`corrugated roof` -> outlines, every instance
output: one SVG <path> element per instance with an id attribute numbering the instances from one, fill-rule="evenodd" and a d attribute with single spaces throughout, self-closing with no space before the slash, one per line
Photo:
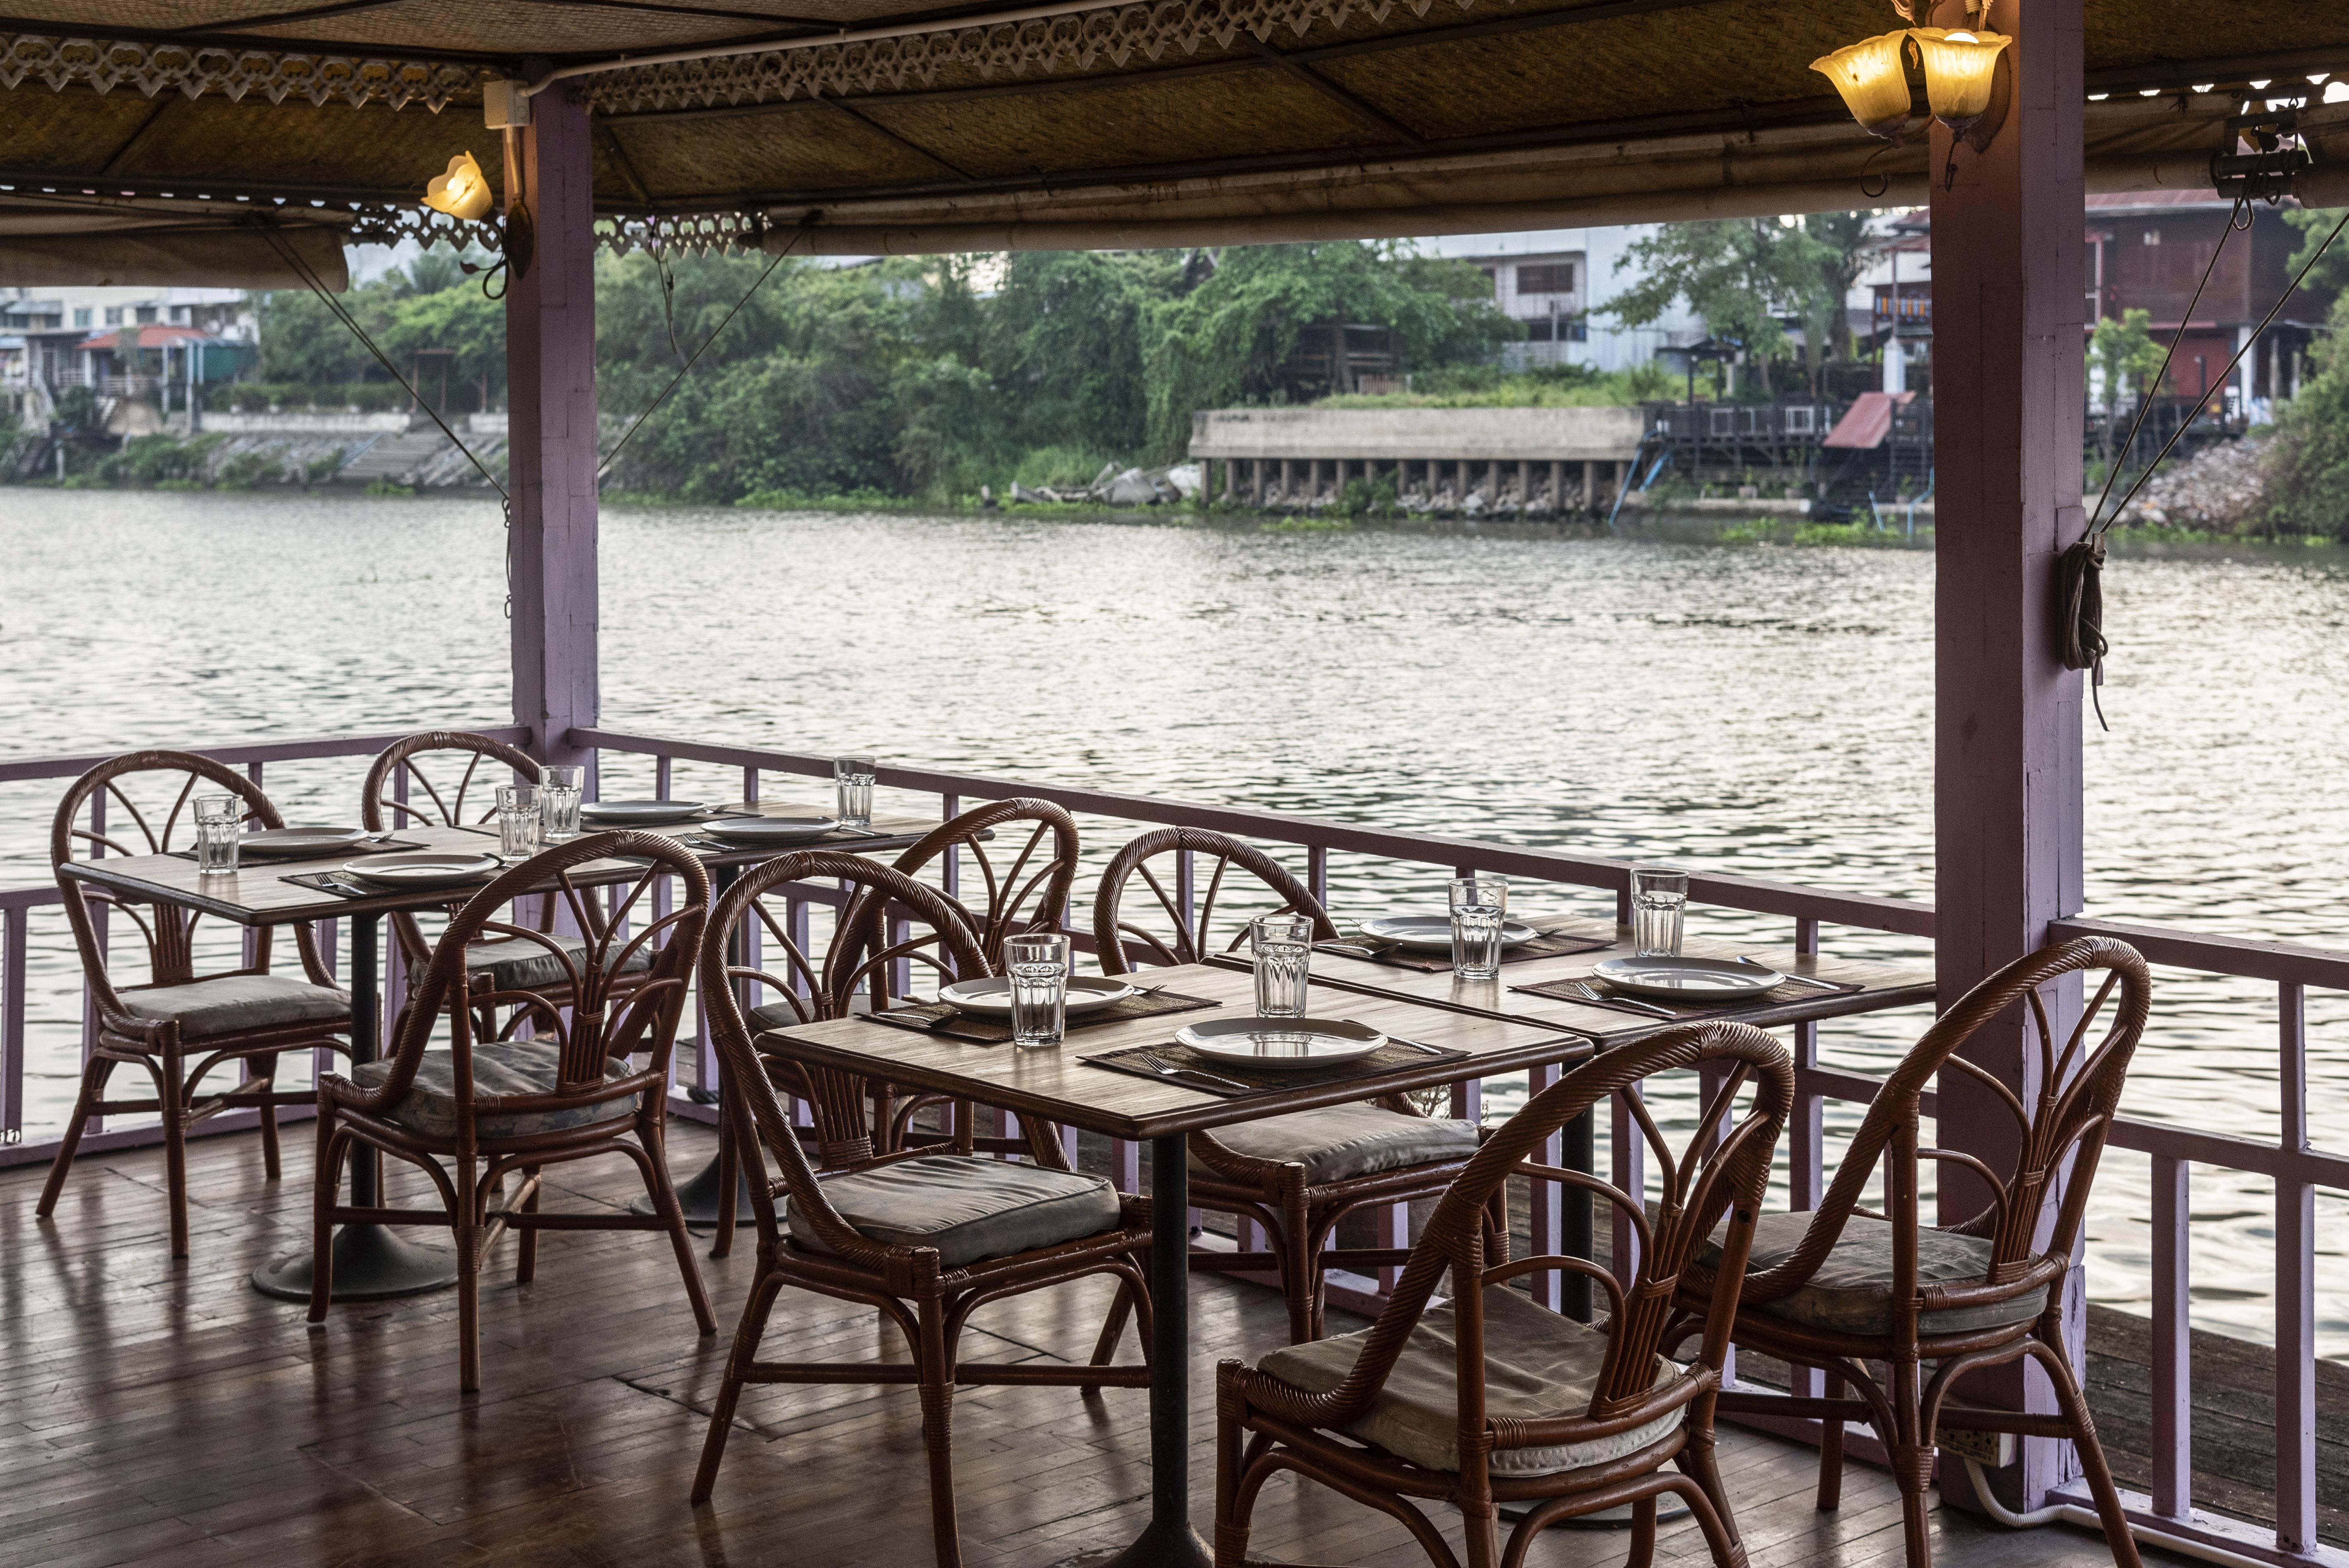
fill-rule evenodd
<path id="1" fill-rule="evenodd" d="M 1872 449 L 1881 445 L 1889 433 L 1894 410 L 1914 400 L 1915 392 L 1887 393 L 1879 390 L 1860 393 L 1821 444 L 1826 448 L 1838 449 Z"/>

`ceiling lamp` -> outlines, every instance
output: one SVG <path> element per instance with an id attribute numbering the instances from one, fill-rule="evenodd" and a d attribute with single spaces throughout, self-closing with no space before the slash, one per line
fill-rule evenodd
<path id="1" fill-rule="evenodd" d="M 1918 26 L 1908 31 L 1921 56 L 1931 114 L 1955 136 L 1962 139 L 1992 107 L 1998 59 L 2012 39 L 1995 33 Z"/>
<path id="2" fill-rule="evenodd" d="M 1889 141 L 1899 141 L 1911 109 L 1911 95 L 1902 59 L 1902 48 L 1910 35 L 1909 30 L 1897 30 L 1839 48 L 1812 62 L 1810 68 L 1829 77 L 1857 123 L 1868 133 Z"/>
<path id="3" fill-rule="evenodd" d="M 478 220 L 488 213 L 492 204 L 492 195 L 482 170 L 469 150 L 451 157 L 445 172 L 428 181 L 423 204 L 461 221 Z"/>

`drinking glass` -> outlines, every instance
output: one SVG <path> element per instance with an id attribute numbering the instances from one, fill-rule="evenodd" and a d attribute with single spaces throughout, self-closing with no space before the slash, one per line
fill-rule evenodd
<path id="1" fill-rule="evenodd" d="M 499 788 L 496 794 L 502 857 L 512 859 L 526 859 L 536 852 L 539 845 L 543 810 L 537 787 L 516 785 Z"/>
<path id="2" fill-rule="evenodd" d="M 193 803 L 196 830 L 197 869 L 201 875 L 233 874 L 237 871 L 245 803 L 235 795 L 197 797 Z"/>
<path id="3" fill-rule="evenodd" d="M 836 815 L 843 827 L 865 828 L 870 826 L 877 761 L 870 756 L 849 756 L 837 758 L 834 764 L 836 792 Z"/>
<path id="4" fill-rule="evenodd" d="M 1009 938 L 1005 944 L 1006 969 L 1009 983 L 1013 1045 L 1021 1050 L 1054 1047 L 1062 1043 L 1071 947 L 1067 937 L 1055 934 L 1033 934 Z"/>
<path id="5" fill-rule="evenodd" d="M 1508 889 L 1506 879 L 1491 875 L 1474 875 L 1451 881 L 1449 891 L 1454 974 L 1460 979 L 1490 981 L 1498 977 Z"/>
<path id="6" fill-rule="evenodd" d="M 579 837 L 581 830 L 580 807 L 585 769 L 575 766 L 543 766 L 537 792 L 541 811 L 541 839 L 546 844 L 560 844 Z"/>
<path id="7" fill-rule="evenodd" d="M 1670 957 L 1681 954 L 1689 882 L 1688 872 L 1667 868 L 1649 866 L 1632 869 L 1633 940 L 1637 957 Z"/>
<path id="8" fill-rule="evenodd" d="M 1283 913 L 1258 917 L 1251 927 L 1257 1015 L 1263 1017 L 1300 1017 L 1306 1015 L 1313 924 L 1308 916 Z"/>

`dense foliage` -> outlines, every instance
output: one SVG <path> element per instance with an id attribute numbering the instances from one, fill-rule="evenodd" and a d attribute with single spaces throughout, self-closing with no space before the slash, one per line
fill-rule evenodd
<path id="1" fill-rule="evenodd" d="M 1680 297 L 1704 321 L 1711 337 L 1739 349 L 1742 362 L 1754 370 L 1763 396 L 1775 396 L 1774 367 L 1795 359 L 1798 349 L 1783 325 L 1791 318 L 1805 328 L 1800 351 L 1814 396 L 1818 394 L 1821 369 L 1830 354 L 1848 358 L 1850 341 L 1845 313 L 1847 293 L 1865 265 L 1871 242 L 1870 212 L 1815 213 L 1801 219 L 1767 217 L 1668 224 L 1628 247 L 1617 266 L 1632 276 L 1610 308 L 1621 324 L 1634 327 L 1654 322 Z"/>
<path id="2" fill-rule="evenodd" d="M 2330 335 L 2311 346 L 2307 375 L 2297 394 L 2279 411 L 2276 438 L 2265 455 L 2261 524 L 2271 531 L 2349 538 L 2349 294 L 2344 294 L 2333 306 Z"/>
<path id="3" fill-rule="evenodd" d="M 448 412 L 467 412 L 502 406 L 504 387 L 503 307 L 474 285 L 453 253 L 441 248 L 419 256 L 409 267 L 349 291 L 340 302 L 428 401 Z M 318 390 L 308 401 L 323 406 L 405 405 L 405 393 L 371 396 L 352 389 L 371 385 L 397 389 L 376 359 L 314 294 L 289 290 L 257 295 L 261 355 L 256 379 L 279 389 L 274 401 L 287 407 L 307 387 Z M 217 388 L 213 399 L 234 407 L 233 395 Z"/>

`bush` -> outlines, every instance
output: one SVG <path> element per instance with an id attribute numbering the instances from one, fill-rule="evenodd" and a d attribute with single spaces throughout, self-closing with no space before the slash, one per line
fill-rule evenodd
<path id="1" fill-rule="evenodd" d="M 2269 449 L 2262 480 L 2260 524 L 2271 532 L 2349 538 L 2349 294 L 2333 306 L 2331 336 L 2311 346 L 2314 374 L 2302 382 L 2299 392 L 2279 413 L 2276 438 Z"/>

